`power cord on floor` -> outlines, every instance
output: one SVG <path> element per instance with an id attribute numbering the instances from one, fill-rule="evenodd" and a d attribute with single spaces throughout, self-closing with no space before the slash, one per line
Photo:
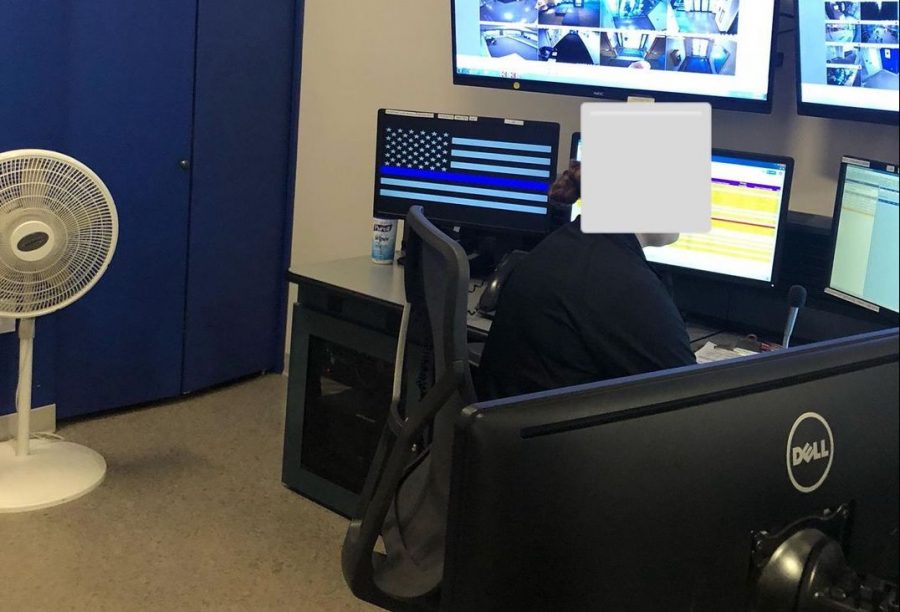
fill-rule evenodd
<path id="1" fill-rule="evenodd" d="M 64 437 L 58 434 L 50 432 L 31 432 L 30 439 L 40 440 L 44 440 L 65 441 Z"/>
<path id="2" fill-rule="evenodd" d="M 28 439 L 39 440 L 66 441 L 64 437 L 58 434 L 50 432 L 31 432 Z M 19 385 L 16 386 L 15 397 L 16 406 L 18 406 L 19 396 L 19 386 L 24 377 L 23 378 L 23 373 L 20 368 L 19 373 Z"/>

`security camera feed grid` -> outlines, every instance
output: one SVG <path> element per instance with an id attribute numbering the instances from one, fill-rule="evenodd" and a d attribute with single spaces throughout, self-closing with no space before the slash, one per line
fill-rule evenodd
<path id="1" fill-rule="evenodd" d="M 734 75 L 736 71 L 740 4 L 741 0 L 480 0 L 481 38 L 481 55 L 486 57 L 575 64 L 598 65 L 608 67 L 694 73 L 710 75 Z"/>
<path id="2" fill-rule="evenodd" d="M 538 23 L 547 26 L 571 26 L 595 28 L 600 27 L 602 0 L 584 0 L 580 1 L 552 0 L 538 0 L 534 3 L 538 13 Z"/>
<path id="3" fill-rule="evenodd" d="M 600 33 L 596 31 L 584 30 L 569 30 L 558 28 L 540 30 L 539 41 L 540 45 L 539 54 L 541 60 L 577 64 L 590 64 L 595 65 L 600 63 Z"/>
<path id="4" fill-rule="evenodd" d="M 689 37 L 681 38 L 669 37 L 667 47 L 667 70 L 684 72 L 733 75 L 735 70 L 737 46 L 735 41 L 722 39 L 699 37 Z"/>
<path id="5" fill-rule="evenodd" d="M 666 37 L 662 35 L 651 34 L 638 32 L 602 32 L 601 36 L 600 65 L 619 67 L 630 67 L 657 70 L 664 70 L 666 66 Z"/>
<path id="6" fill-rule="evenodd" d="M 900 56 L 900 38 L 898 34 L 898 0 L 878 2 L 825 2 L 825 76 L 827 85 L 841 87 L 857 87 L 886 90 L 898 90 L 900 83 L 898 72 L 898 60 Z"/>
<path id="7" fill-rule="evenodd" d="M 539 57 L 538 33 L 536 29 L 516 26 L 490 26 L 482 25 L 481 29 L 483 54 L 492 57 L 504 57 L 515 56 L 523 59 L 536 61 Z"/>

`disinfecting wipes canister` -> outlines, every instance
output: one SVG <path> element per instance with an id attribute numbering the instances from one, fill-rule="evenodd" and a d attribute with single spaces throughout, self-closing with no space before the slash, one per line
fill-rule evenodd
<path id="1" fill-rule="evenodd" d="M 395 250 L 398 219 L 385 219 L 373 218 L 373 236 L 371 256 L 373 262 L 381 264 L 392 264 Z"/>

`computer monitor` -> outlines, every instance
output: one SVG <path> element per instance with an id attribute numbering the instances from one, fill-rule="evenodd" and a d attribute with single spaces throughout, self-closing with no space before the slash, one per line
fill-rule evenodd
<path id="1" fill-rule="evenodd" d="M 571 139 L 570 150 L 570 160 L 581 161 L 581 132 L 574 132 Z"/>
<path id="2" fill-rule="evenodd" d="M 794 162 L 792 158 L 718 149 L 712 149 L 712 228 L 709 233 L 682 234 L 677 242 L 665 247 L 648 247 L 644 249 L 648 261 L 692 274 L 699 274 L 742 283 L 772 286 L 776 283 L 788 209 Z M 580 139 L 577 132 L 573 137 L 572 154 L 580 160 Z M 581 201 L 572 206 L 572 220 L 581 213 Z"/>
<path id="3" fill-rule="evenodd" d="M 771 111 L 774 50 L 779 1 L 768 0 L 452 0 L 452 30 L 454 83 L 459 84 L 625 100 L 629 96 L 651 97 L 659 101 L 705 101 L 718 108 L 764 112 Z"/>
<path id="4" fill-rule="evenodd" d="M 830 278 L 825 292 L 876 311 L 883 308 L 894 313 L 900 312 L 900 250 L 898 246 L 900 242 L 900 211 L 898 169 L 897 165 L 844 156 L 841 166 L 833 224 L 835 228 Z"/>
<path id="5" fill-rule="evenodd" d="M 542 233 L 548 230 L 548 191 L 556 172 L 559 143 L 559 123 L 460 115 L 381 109 L 378 113 L 374 208 L 374 216 L 403 218 L 411 205 L 422 204 L 429 219 L 436 223 L 524 233 Z"/>
<path id="6" fill-rule="evenodd" d="M 896 582 L 898 575 L 898 501 L 900 485 L 898 329 L 888 330 L 730 361 L 677 369 L 479 404 L 467 408 L 457 422 L 453 452 L 441 610 L 587 610 L 701 612 L 797 609 L 789 599 L 800 597 L 812 563 L 794 537 L 820 532 L 841 546 L 852 569 Z M 749 608 L 750 601 L 765 595 L 769 603 Z M 836 578 L 827 571 L 814 574 L 825 581 Z M 855 609 L 835 607 L 803 607 L 807 610 Z"/>
<path id="7" fill-rule="evenodd" d="M 900 52 L 898 45 L 898 0 L 886 1 L 834 2 L 797 1 L 796 5 L 797 27 L 797 85 L 798 113 L 806 115 L 884 123 L 897 125 L 900 107 L 900 78 L 898 67 Z"/>

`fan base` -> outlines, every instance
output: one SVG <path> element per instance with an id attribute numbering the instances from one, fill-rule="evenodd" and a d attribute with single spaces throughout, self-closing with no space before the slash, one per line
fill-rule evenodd
<path id="1" fill-rule="evenodd" d="M 15 440 L 0 443 L 0 513 L 7 513 L 31 511 L 50 507 L 74 500 L 92 491 L 103 482 L 106 471 L 106 462 L 100 454 L 80 445 L 62 441 L 30 440 L 31 453 L 21 458 L 15 455 Z"/>

